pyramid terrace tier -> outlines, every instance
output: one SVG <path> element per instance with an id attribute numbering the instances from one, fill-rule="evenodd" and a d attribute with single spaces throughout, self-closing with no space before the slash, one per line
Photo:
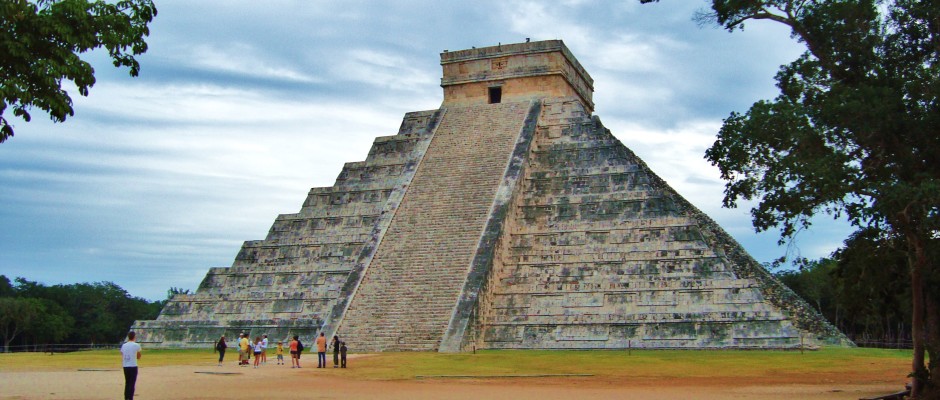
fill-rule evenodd
<path id="1" fill-rule="evenodd" d="M 746 322 L 721 321 L 719 315 L 703 315 L 702 318 L 717 318 L 712 320 L 691 321 L 673 318 L 669 313 L 664 315 L 648 314 L 640 324 L 635 321 L 607 321 L 600 323 L 559 324 L 555 323 L 535 325 L 493 325 L 488 328 L 486 346 L 495 349 L 522 349 L 531 348 L 554 349 L 615 349 L 638 348 L 673 349 L 693 348 L 716 349 L 734 349 L 801 348 L 807 339 L 789 321 L 782 319 L 761 319 L 755 315 Z"/>

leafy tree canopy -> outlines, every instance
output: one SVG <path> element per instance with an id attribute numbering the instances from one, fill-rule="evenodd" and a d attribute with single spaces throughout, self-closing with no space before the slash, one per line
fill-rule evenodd
<path id="1" fill-rule="evenodd" d="M 14 339 L 23 344 L 73 343 L 77 344 L 100 343 L 115 343 L 121 340 L 135 320 L 157 318 L 164 301 L 151 302 L 138 297 L 132 297 L 126 290 L 111 282 L 82 283 L 50 286 L 18 277 L 10 287 L 9 295 L 0 296 L 0 334 L 8 343 Z M 0 290 L 10 280 L 0 275 Z M 21 310 L 6 312 L 4 307 L 9 310 Z"/>
<path id="2" fill-rule="evenodd" d="M 6 351 L 11 342 L 18 336 L 32 328 L 35 324 L 41 313 L 41 302 L 37 299 L 6 297 L 0 299 L 0 336 L 3 340 L 3 350 Z"/>
<path id="3" fill-rule="evenodd" d="M 107 51 L 115 67 L 128 67 L 131 76 L 137 76 L 141 67 L 134 56 L 142 54 L 148 49 L 143 37 L 150 35 L 148 25 L 158 12 L 152 0 L 3 0 L 0 5 L 0 101 L 0 143 L 15 135 L 13 126 L 6 116 L 9 107 L 13 116 L 20 117 L 27 122 L 31 120 L 30 109 L 34 107 L 48 113 L 53 121 L 62 122 L 74 114 L 71 97 L 62 87 L 63 80 L 71 81 L 83 97 L 95 83 L 94 70 L 90 64 L 80 58 L 81 54 L 100 48 Z"/>
<path id="4" fill-rule="evenodd" d="M 0 275 L 0 297 L 9 297 L 15 295 L 15 290 L 12 285 L 8 277 L 4 275 Z"/>
<path id="5" fill-rule="evenodd" d="M 843 332 L 858 343 L 875 342 L 880 345 L 895 344 L 910 340 L 911 304 L 910 276 L 903 241 L 895 237 L 886 236 L 883 231 L 875 229 L 860 229 L 843 242 L 843 246 L 828 258 L 802 262 L 799 270 L 787 270 L 776 272 L 775 276 L 802 297 L 811 303 Z"/>
<path id="6" fill-rule="evenodd" d="M 940 233 L 940 126 L 940 2 L 913 0 L 764 0 L 760 1 L 712 0 L 712 12 L 698 16 L 700 21 L 709 19 L 731 31 L 742 29 L 748 21 L 767 20 L 788 26 L 794 38 L 806 45 L 807 51 L 792 63 L 782 66 L 775 79 L 781 94 L 773 100 L 758 101 L 745 113 L 733 113 L 725 120 L 715 143 L 706 151 L 706 158 L 718 167 L 726 183 L 724 205 L 733 208 L 739 200 L 759 200 L 751 212 L 756 230 L 781 228 L 781 241 L 809 226 L 811 216 L 821 213 L 847 217 L 852 224 L 903 240 L 910 270 L 914 358 L 915 396 L 932 387 L 930 376 L 940 379 L 940 364 L 924 365 L 924 350 L 940 356 L 940 305 L 927 281 L 935 276 L 936 262 L 927 254 Z"/>
<path id="7" fill-rule="evenodd" d="M 761 230 L 779 226 L 786 237 L 809 225 L 809 217 L 821 211 L 848 217 L 853 223 L 899 229 L 926 238 L 938 229 L 940 198 L 940 107 L 940 25 L 935 18 L 940 14 L 940 4 L 906 0 L 889 3 L 883 16 L 875 1 L 768 1 L 759 2 L 713 1 L 715 19 L 730 30 L 742 28 L 748 19 L 770 19 L 790 26 L 795 37 L 807 45 L 808 51 L 796 61 L 782 67 L 776 78 L 781 94 L 773 101 L 758 101 L 745 114 L 733 113 L 726 119 L 716 142 L 706 153 L 708 159 L 720 168 L 722 177 L 728 181 L 724 205 L 734 207 L 738 199 L 761 198 L 753 213 L 755 227 Z"/>

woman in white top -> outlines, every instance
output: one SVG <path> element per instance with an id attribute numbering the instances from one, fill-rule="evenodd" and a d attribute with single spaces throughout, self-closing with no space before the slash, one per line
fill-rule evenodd
<path id="1" fill-rule="evenodd" d="M 265 351 L 260 337 L 256 337 L 255 342 L 253 346 L 254 357 L 254 368 L 258 368 L 260 361 L 262 352 Z"/>

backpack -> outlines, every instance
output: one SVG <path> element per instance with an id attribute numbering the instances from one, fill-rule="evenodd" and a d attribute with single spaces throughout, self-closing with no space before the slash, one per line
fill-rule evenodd
<path id="1" fill-rule="evenodd" d="M 304 347 L 301 341 L 298 338 L 297 342 L 298 342 L 297 346 L 297 350 L 298 352 L 302 352 L 304 349 Z"/>

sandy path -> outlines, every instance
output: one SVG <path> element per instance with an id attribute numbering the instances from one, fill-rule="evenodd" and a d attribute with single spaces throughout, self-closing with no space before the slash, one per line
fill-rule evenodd
<path id="1" fill-rule="evenodd" d="M 593 377 L 470 379 L 421 379 L 397 381 L 377 381 L 357 380 L 344 376 L 344 370 L 310 368 L 292 369 L 288 366 L 267 365 L 257 369 L 241 367 L 228 363 L 221 368 L 211 364 L 196 366 L 141 367 L 137 387 L 137 399 L 412 399 L 503 399 L 536 400 L 586 398 L 631 399 L 851 399 L 895 391 L 902 383 L 864 376 L 864 370 L 857 376 L 783 376 L 758 382 L 708 379 L 656 380 L 633 379 L 618 381 Z M 120 369 L 90 371 L 0 372 L 0 399 L 120 399 L 123 392 L 123 375 Z M 229 374 L 207 374 L 202 372 L 223 373 Z"/>

